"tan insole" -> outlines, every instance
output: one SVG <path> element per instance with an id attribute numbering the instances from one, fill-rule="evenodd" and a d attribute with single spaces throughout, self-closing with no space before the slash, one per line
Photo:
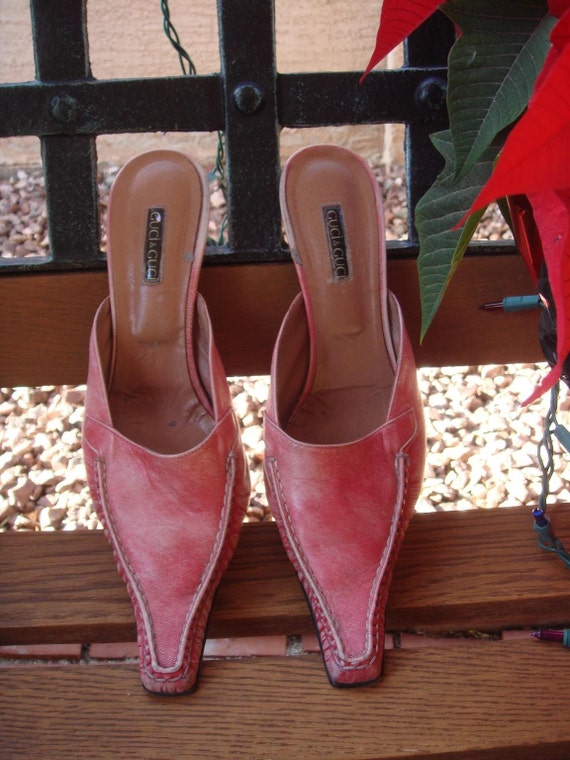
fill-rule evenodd
<path id="1" fill-rule="evenodd" d="M 169 454 L 179 453 L 197 445 L 212 428 L 213 420 L 197 397 L 189 376 L 185 330 L 188 287 L 196 257 L 201 255 L 206 224 L 204 206 L 209 197 L 202 174 L 184 155 L 171 151 L 154 151 L 138 157 L 125 166 L 115 181 L 110 200 L 108 230 L 109 264 L 114 325 L 115 352 L 110 385 L 110 408 L 114 426 L 129 439 L 158 453 Z"/>
<path id="2" fill-rule="evenodd" d="M 383 223 L 379 231 L 378 214 L 383 212 L 377 206 L 372 177 L 357 157 L 348 151 L 330 146 L 316 146 L 298 154 L 288 165 L 282 188 L 282 203 L 289 240 L 298 264 L 300 277 L 313 324 L 314 377 L 310 391 L 287 425 L 287 432 L 296 439 L 314 443 L 341 443 L 362 438 L 386 420 L 394 376 L 392 348 L 387 324 L 384 260 L 378 253 L 384 248 Z"/>

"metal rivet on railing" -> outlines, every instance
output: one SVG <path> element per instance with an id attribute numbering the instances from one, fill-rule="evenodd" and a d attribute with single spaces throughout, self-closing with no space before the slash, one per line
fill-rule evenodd
<path id="1" fill-rule="evenodd" d="M 447 85 L 444 79 L 437 77 L 428 77 L 420 83 L 415 92 L 415 97 L 417 104 L 431 111 L 440 111 L 445 106 Z"/>
<path id="2" fill-rule="evenodd" d="M 256 83 L 246 82 L 236 86 L 233 92 L 233 101 L 238 111 L 246 115 L 252 115 L 260 111 L 265 103 L 266 99 L 265 93 L 262 87 Z"/>
<path id="3" fill-rule="evenodd" d="M 56 121 L 62 124 L 69 124 L 75 121 L 78 117 L 79 107 L 77 100 L 73 97 L 65 93 L 52 97 L 49 105 L 50 113 Z"/>

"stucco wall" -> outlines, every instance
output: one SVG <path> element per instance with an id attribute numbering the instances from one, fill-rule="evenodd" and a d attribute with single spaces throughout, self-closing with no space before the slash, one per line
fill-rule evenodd
<path id="1" fill-rule="evenodd" d="M 277 67 L 280 72 L 331 70 L 362 70 L 365 66 L 374 43 L 381 0 L 276 0 Z M 88 0 L 88 33 L 92 73 L 97 78 L 114 78 L 179 75 L 181 71 L 176 53 L 169 43 L 162 29 L 162 16 L 159 0 Z M 282 149 L 284 158 L 299 146 L 309 143 L 331 141 L 347 145 L 375 162 L 402 160 L 402 129 L 379 126 L 283 130 Z M 198 72 L 204 74 L 219 70 L 216 0 L 169 0 L 170 14 L 182 43 L 192 58 Z M 28 81 L 35 77 L 28 0 L 0 0 L 0 82 Z M 108 135 L 97 138 L 98 159 L 105 163 L 120 163 L 136 152 L 158 146 L 174 147 L 193 152 L 206 164 L 212 163 L 216 148 L 216 136 L 209 134 L 192 135 L 171 133 L 144 135 Z M 39 141 L 34 138 L 0 139 L 0 165 L 39 164 Z"/>

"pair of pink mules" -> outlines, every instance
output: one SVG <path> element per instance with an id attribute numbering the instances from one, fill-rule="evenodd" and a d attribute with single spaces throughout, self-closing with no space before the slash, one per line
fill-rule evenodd
<path id="1" fill-rule="evenodd" d="M 142 686 L 154 694 L 176 694 L 191 691 L 196 684 L 208 620 L 216 590 L 235 549 L 249 497 L 248 470 L 223 366 L 216 350 L 206 306 L 197 289 L 207 232 L 209 192 L 203 170 L 184 154 L 163 150 L 142 154 L 125 165 L 114 183 L 109 206 L 108 233 L 110 295 L 98 310 L 92 330 L 83 443 L 90 490 L 136 612 Z M 398 303 L 387 290 L 382 206 L 377 182 L 365 163 L 351 152 L 335 146 L 317 146 L 301 150 L 289 160 L 282 177 L 281 200 L 287 234 L 302 290 L 286 315 L 275 346 L 265 426 L 265 471 L 269 502 L 287 552 L 299 576 L 314 617 L 330 682 L 339 687 L 373 682 L 381 675 L 385 608 L 393 568 L 421 486 L 425 449 L 424 421 L 413 356 Z"/>

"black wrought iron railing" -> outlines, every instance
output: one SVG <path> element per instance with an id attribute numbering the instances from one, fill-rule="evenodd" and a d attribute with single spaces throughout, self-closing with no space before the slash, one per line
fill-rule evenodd
<path id="1" fill-rule="evenodd" d="M 442 161 L 430 143 L 429 134 L 445 127 L 447 121 L 445 105 L 446 57 L 453 38 L 453 27 L 438 13 L 407 41 L 405 66 L 396 70 L 375 71 L 360 85 L 360 72 L 278 74 L 275 63 L 274 0 L 218 0 L 221 70 L 217 74 L 137 79 L 98 80 L 92 77 L 89 60 L 86 0 L 30 0 L 36 71 L 34 82 L 0 84 L 0 137 L 34 135 L 41 141 L 51 255 L 43 258 L 0 258 L 2 272 L 87 269 L 105 267 L 104 256 L 100 253 L 96 145 L 96 135 L 119 133 L 223 131 L 225 137 L 228 239 L 223 245 L 208 247 L 206 261 L 247 262 L 285 260 L 289 255 L 282 242 L 278 193 L 280 128 L 356 124 L 405 123 L 409 231 L 408 240 L 389 244 L 393 253 L 412 254 L 418 252 L 412 217 L 416 202 L 435 179 Z"/>

